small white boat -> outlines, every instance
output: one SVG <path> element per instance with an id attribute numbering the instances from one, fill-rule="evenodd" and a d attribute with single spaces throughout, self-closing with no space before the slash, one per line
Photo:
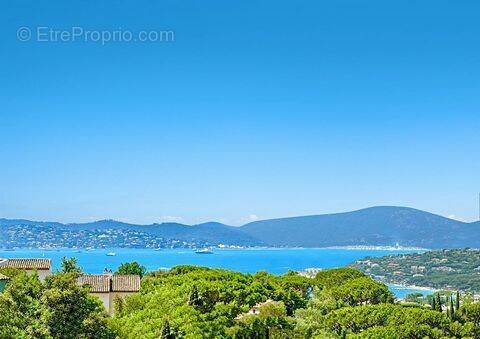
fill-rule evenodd
<path id="1" fill-rule="evenodd" d="M 213 251 L 212 250 L 207 248 L 202 248 L 204 249 L 199 249 L 194 252 L 197 254 L 213 254 Z"/>
<path id="2" fill-rule="evenodd" d="M 116 256 L 116 253 L 114 252 L 110 252 L 105 255 L 109 256 Z"/>

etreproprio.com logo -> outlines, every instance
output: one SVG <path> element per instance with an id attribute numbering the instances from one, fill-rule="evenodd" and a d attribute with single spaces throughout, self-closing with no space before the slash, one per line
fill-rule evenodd
<path id="1" fill-rule="evenodd" d="M 23 42 L 44 42 L 65 43 L 74 42 L 97 43 L 104 45 L 110 43 L 141 42 L 140 43 L 150 42 L 154 43 L 165 42 L 175 42 L 175 32 L 172 30 L 144 30 L 134 31 L 121 29 L 107 30 L 98 30 L 86 29 L 80 26 L 74 26 L 67 29 L 57 29 L 46 26 L 39 26 L 32 28 L 25 26 L 17 28 L 17 40 Z"/>

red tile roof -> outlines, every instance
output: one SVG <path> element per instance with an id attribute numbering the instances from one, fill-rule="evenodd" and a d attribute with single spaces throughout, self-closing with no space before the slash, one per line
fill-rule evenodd
<path id="1" fill-rule="evenodd" d="M 38 258 L 16 258 L 12 259 L 7 259 L 6 261 L 0 262 L 0 267 L 14 268 L 18 269 L 29 270 L 50 270 L 51 266 L 50 259 Z"/>
<path id="2" fill-rule="evenodd" d="M 96 293 L 108 293 L 110 290 L 110 277 L 106 275 L 81 275 L 78 279 L 79 284 L 82 285 L 87 285 L 91 288 L 91 292 Z"/>
<path id="3" fill-rule="evenodd" d="M 136 275 L 81 275 L 78 279 L 79 284 L 84 285 L 89 285 L 92 293 L 124 292 L 138 292 L 140 289 L 140 276 Z"/>
<path id="4" fill-rule="evenodd" d="M 136 275 L 113 275 L 112 280 L 112 291 L 117 292 L 138 292 L 140 289 L 140 276 Z"/>

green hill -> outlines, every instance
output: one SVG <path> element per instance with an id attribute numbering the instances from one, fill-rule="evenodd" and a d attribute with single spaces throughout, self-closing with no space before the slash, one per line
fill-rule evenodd
<path id="1" fill-rule="evenodd" d="M 240 228 L 245 232 L 265 243 L 277 246 L 288 246 L 311 247 L 362 245 L 394 246 L 395 245 L 431 248 L 480 247 L 480 227 L 475 225 L 454 220 L 412 208 L 383 206 L 369 208 L 351 212 L 256 221 L 246 225 Z"/>
<path id="2" fill-rule="evenodd" d="M 449 250 L 431 251 L 423 253 L 396 255 L 387 256 L 379 258 L 368 258 L 356 262 L 354 266 L 366 273 L 386 282 L 430 287 L 440 289 L 444 289 L 480 292 L 480 250 L 474 249 L 451 249 Z"/>

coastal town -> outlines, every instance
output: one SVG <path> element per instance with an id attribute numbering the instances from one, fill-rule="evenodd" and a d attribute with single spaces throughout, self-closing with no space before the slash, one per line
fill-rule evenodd
<path id="1" fill-rule="evenodd" d="M 78 229 L 37 224 L 31 224 L 27 225 L 19 223 L 14 225 L 7 225 L 0 228 L 0 241 L 1 247 L 5 249 L 22 248 L 40 248 L 44 249 L 65 248 L 105 248 L 109 247 L 128 248 L 190 248 L 207 247 L 213 245 L 209 242 L 198 239 L 186 240 L 181 240 L 173 238 L 164 238 L 144 231 L 123 229 L 108 228 L 86 229 Z"/>
<path id="2" fill-rule="evenodd" d="M 390 283 L 413 286 L 423 286 L 437 289 L 471 291 L 480 292 L 480 250 L 466 248 L 464 249 L 448 249 L 433 251 L 395 255 L 390 255 L 377 258 L 370 257 L 356 261 L 352 266 L 368 274 L 378 280 L 386 283 Z"/>

